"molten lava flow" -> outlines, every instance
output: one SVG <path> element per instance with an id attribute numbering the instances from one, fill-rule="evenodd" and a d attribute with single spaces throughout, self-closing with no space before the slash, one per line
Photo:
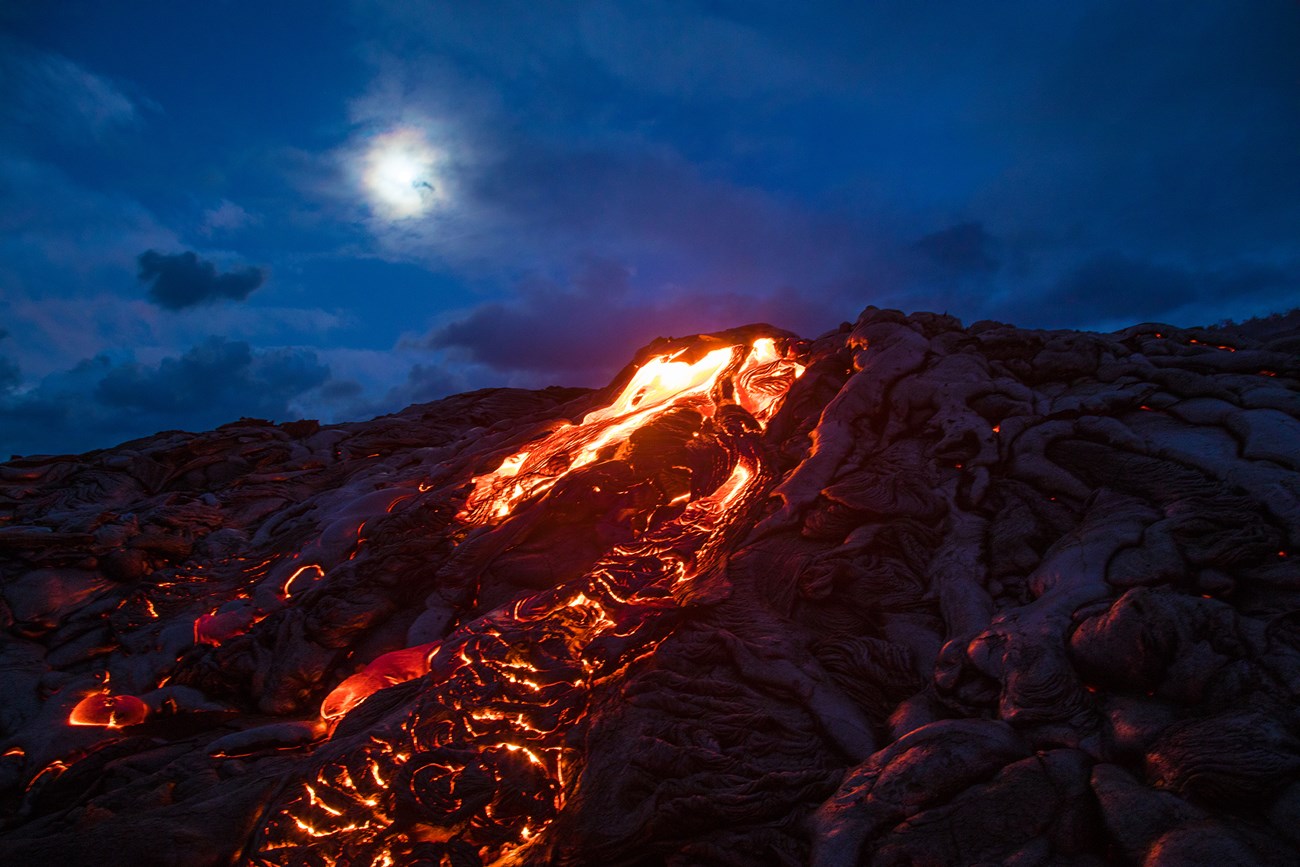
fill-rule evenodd
<path id="1" fill-rule="evenodd" d="M 295 784 L 271 811 L 251 858 L 258 865 L 449 863 L 511 863 L 527 848 L 541 847 L 577 772 L 565 737 L 585 716 L 592 692 L 653 651 L 671 628 L 667 617 L 693 580 L 719 569 L 728 536 L 761 497 L 773 476 L 764 463 L 761 433 L 804 368 L 782 354 L 772 338 L 711 350 L 692 363 L 683 351 L 653 358 L 637 370 L 615 401 L 503 460 L 495 471 L 477 478 L 460 519 L 480 526 L 535 507 L 542 510 L 560 478 L 610 460 L 641 430 L 679 411 L 698 420 L 698 430 L 685 436 L 710 440 L 712 452 L 707 488 L 693 476 L 684 495 L 671 486 L 642 484 L 651 499 L 627 500 L 663 519 L 639 521 L 630 542 L 614 545 L 581 576 L 460 625 L 444 641 L 383 655 L 330 693 L 321 711 L 326 719 L 338 719 L 381 688 L 423 676 L 425 680 L 413 711 L 366 728 L 364 740 L 355 737 L 321 748 L 314 777 Z M 669 465 L 666 470 L 691 475 L 692 468 Z M 632 459 L 621 463 L 635 475 Z"/>
<path id="2" fill-rule="evenodd" d="M 245 633 L 265 616 L 265 612 L 261 612 L 247 599 L 237 598 L 197 618 L 193 626 L 195 644 L 218 646 L 233 637 Z"/>
<path id="3" fill-rule="evenodd" d="M 735 400 L 762 428 L 776 412 L 791 383 L 803 373 L 803 366 L 779 353 L 775 339 L 763 337 L 748 345 L 735 345 L 711 351 L 694 363 L 678 360 L 688 349 L 654 357 L 637 370 L 612 405 L 590 412 L 580 425 L 565 425 L 541 443 L 505 458 L 495 472 L 474 479 L 474 488 L 460 517 L 471 524 L 507 516 L 519 501 L 545 492 L 564 476 L 597 460 L 602 452 L 673 408 L 687 407 L 700 411 L 705 418 L 712 418 L 720 406 L 711 394 L 726 371 L 732 370 Z M 380 657 L 362 671 L 344 680 L 322 703 L 322 717 L 329 721 L 340 717 L 378 690 L 428 673 L 427 657 L 422 665 L 412 664 L 422 648 L 413 648 Z M 748 483 L 752 473 L 739 463 L 715 496 L 726 509 Z M 318 577 L 323 573 L 319 566 L 310 565 L 299 568 L 285 583 L 283 595 L 304 571 L 315 568 Z M 689 500 L 689 492 L 672 499 L 670 506 Z M 402 665 L 394 667 L 390 658 L 401 656 Z"/>
<path id="4" fill-rule="evenodd" d="M 475 525 L 510 514 L 518 502 L 548 490 L 562 477 L 599 459 L 605 449 L 626 440 L 631 433 L 675 408 L 692 408 L 711 419 L 720 402 L 711 394 L 725 373 L 731 372 L 737 403 L 763 425 L 773 416 L 792 380 L 802 374 L 802 366 L 780 355 L 772 338 L 759 338 L 749 346 L 740 345 L 713 350 L 693 363 L 680 359 L 688 350 L 657 356 L 640 367 L 612 404 L 588 414 L 579 425 L 566 425 L 540 443 L 506 458 L 496 471 L 477 478 L 461 518 Z"/>
<path id="5" fill-rule="evenodd" d="M 68 722 L 75 726 L 96 726 L 116 729 L 144 722 L 149 713 L 148 705 L 138 697 L 130 695 L 112 695 L 105 692 L 98 692 L 90 695 L 80 701 L 71 711 Z"/>
<path id="6" fill-rule="evenodd" d="M 382 654 L 360 672 L 346 679 L 330 693 L 322 704 L 321 715 L 324 720 L 334 720 L 343 716 L 367 697 L 382 688 L 418 678 L 429 672 L 429 659 L 439 645 L 432 643 Z"/>

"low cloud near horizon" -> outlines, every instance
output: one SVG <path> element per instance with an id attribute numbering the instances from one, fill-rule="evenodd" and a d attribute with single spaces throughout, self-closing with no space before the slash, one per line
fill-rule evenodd
<path id="1" fill-rule="evenodd" d="M 113 360 L 103 355 L 81 361 L 68 370 L 45 377 L 36 387 L 20 393 L 4 388 L 4 365 L 0 362 L 0 440 L 12 454 L 34 454 L 84 450 L 164 429 L 205 430 L 245 416 L 286 422 L 304 415 L 296 401 L 326 383 L 331 373 L 312 351 L 283 349 L 258 351 L 245 342 L 213 337 L 173 357 L 165 357 L 155 364 Z"/>

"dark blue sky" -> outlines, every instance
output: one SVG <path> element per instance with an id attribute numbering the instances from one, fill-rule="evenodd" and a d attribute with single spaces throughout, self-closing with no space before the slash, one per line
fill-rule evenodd
<path id="1" fill-rule="evenodd" d="M 872 304 L 1047 327 L 1113 328 L 1149 319 L 1192 325 L 1300 306 L 1300 5 L 1292 0 L 929 3 L 605 2 L 144 2 L 49 0 L 0 5 L 0 455 L 87 450 L 163 429 L 204 429 L 238 417 L 355 419 L 482 385 L 601 384 L 647 340 L 765 320 L 813 337 Z"/>

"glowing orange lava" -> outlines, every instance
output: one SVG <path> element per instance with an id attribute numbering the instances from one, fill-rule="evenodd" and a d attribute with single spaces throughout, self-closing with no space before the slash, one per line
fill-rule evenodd
<path id="1" fill-rule="evenodd" d="M 658 505 L 675 507 L 663 521 L 647 522 L 631 541 L 610 548 L 584 575 L 464 623 L 442 641 L 384 654 L 334 688 L 322 704 L 321 717 L 334 723 L 378 690 L 426 676 L 419 709 L 397 725 L 370 729 L 366 743 L 340 751 L 325 750 L 314 775 L 296 785 L 270 817 L 250 862 L 260 865 L 339 864 L 394 865 L 432 854 L 443 844 L 469 845 L 485 863 L 514 863 L 522 848 L 538 846 L 563 804 L 573 771 L 565 734 L 584 716 L 591 691 L 652 652 L 665 637 L 664 617 L 696 578 L 722 568 L 727 538 L 774 479 L 758 440 L 804 367 L 781 352 L 775 339 L 765 337 L 692 355 L 690 349 L 659 355 L 644 363 L 610 404 L 504 458 L 494 471 L 475 478 L 460 520 L 469 526 L 494 524 L 536 502 L 573 470 L 611 459 L 637 430 L 678 409 L 696 412 L 715 441 L 729 468 L 724 478 L 686 492 L 662 490 Z M 408 817 L 423 816 L 415 828 Z"/>
<path id="2" fill-rule="evenodd" d="M 742 344 L 713 350 L 694 362 L 679 360 L 688 350 L 656 356 L 641 366 L 611 405 L 589 413 L 579 425 L 566 425 L 541 442 L 506 458 L 495 471 L 474 479 L 474 488 L 460 517 L 476 525 L 511 514 L 517 502 L 544 492 L 573 470 L 595 462 L 605 449 L 627 439 L 634 431 L 675 408 L 688 407 L 711 419 L 722 401 L 711 393 L 727 372 L 734 385 L 735 401 L 763 425 L 773 416 L 792 381 L 803 373 L 803 366 L 780 355 L 772 338 L 759 338 L 748 346 Z"/>
<path id="3" fill-rule="evenodd" d="M 429 673 L 429 658 L 438 647 L 437 642 L 382 654 L 360 672 L 347 678 L 325 698 L 321 708 L 321 717 L 326 720 L 333 720 L 341 717 L 370 695 L 382 688 L 415 679 Z"/>
<path id="4" fill-rule="evenodd" d="M 74 707 L 69 717 L 68 723 L 75 726 L 96 726 L 114 729 L 141 723 L 148 717 L 149 709 L 143 700 L 133 695 L 112 695 L 105 692 L 99 692 L 87 696 Z"/>

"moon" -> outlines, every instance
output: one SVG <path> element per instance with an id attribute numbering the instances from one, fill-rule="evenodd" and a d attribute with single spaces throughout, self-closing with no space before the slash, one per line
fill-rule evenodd
<path id="1" fill-rule="evenodd" d="M 418 217 L 437 205 L 445 197 L 437 170 L 441 155 L 418 130 L 398 129 L 377 136 L 370 142 L 362 161 L 362 182 L 373 211 L 387 218 L 397 220 Z"/>

